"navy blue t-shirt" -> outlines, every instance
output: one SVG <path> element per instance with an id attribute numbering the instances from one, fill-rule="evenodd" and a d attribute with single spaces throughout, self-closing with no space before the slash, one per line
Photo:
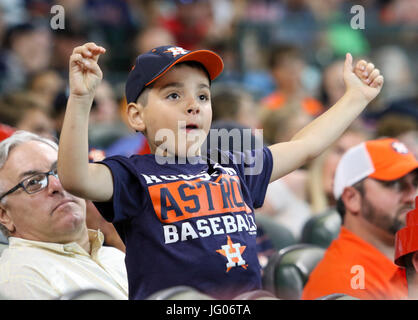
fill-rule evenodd
<path id="1" fill-rule="evenodd" d="M 190 286 L 217 299 L 230 299 L 241 293 L 261 288 L 261 271 L 257 256 L 256 238 L 257 232 L 253 209 L 262 206 L 272 170 L 272 156 L 270 150 L 265 148 L 242 153 L 217 152 L 217 161 L 213 161 L 215 153 L 211 152 L 212 161 L 197 157 L 187 161 L 183 159 L 175 159 L 177 163 L 161 163 L 160 159 L 154 155 L 135 155 L 128 158 L 121 156 L 110 157 L 101 162 L 109 167 L 113 176 L 114 190 L 112 202 L 95 202 L 96 207 L 106 219 L 114 224 L 126 246 L 126 263 L 129 285 L 129 299 L 144 299 L 159 290 L 180 285 Z"/>

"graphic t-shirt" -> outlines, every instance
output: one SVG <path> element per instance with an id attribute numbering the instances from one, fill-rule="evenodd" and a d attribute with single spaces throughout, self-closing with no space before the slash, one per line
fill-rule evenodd
<path id="1" fill-rule="evenodd" d="M 126 263 L 128 275 L 130 299 L 144 299 L 159 290 L 180 285 L 189 286 L 219 299 L 230 299 L 241 293 L 261 288 L 261 280 L 260 267 L 257 256 L 256 239 L 257 229 L 254 216 L 254 209 L 262 206 L 272 170 L 272 155 L 267 147 L 242 153 L 211 152 L 211 161 L 196 157 L 188 160 L 179 158 L 164 164 L 163 160 L 153 155 L 135 155 L 128 158 L 121 156 L 110 157 L 101 162 L 109 167 L 113 175 L 114 190 L 112 202 L 95 203 L 98 209 L 107 220 L 113 222 L 126 246 Z"/>

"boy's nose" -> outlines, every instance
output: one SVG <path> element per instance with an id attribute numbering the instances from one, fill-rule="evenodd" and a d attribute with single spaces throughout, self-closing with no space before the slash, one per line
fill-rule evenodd
<path id="1" fill-rule="evenodd" d="M 188 105 L 187 109 L 187 113 L 192 114 L 198 114 L 200 112 L 200 108 L 198 103 L 193 99 Z"/>

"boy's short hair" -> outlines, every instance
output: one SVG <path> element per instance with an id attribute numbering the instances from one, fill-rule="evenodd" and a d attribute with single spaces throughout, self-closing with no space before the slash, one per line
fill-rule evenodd
<path id="1" fill-rule="evenodd" d="M 175 65 L 181 63 L 181 62 L 192 61 L 200 63 L 209 76 L 209 80 L 213 80 L 223 71 L 223 62 L 219 55 L 209 50 L 201 50 L 189 51 L 180 47 L 172 46 L 162 46 L 153 49 L 146 53 L 140 55 L 136 58 L 135 63 L 130 72 L 127 79 L 125 91 L 126 93 L 127 103 L 136 102 L 138 98 L 145 88 L 162 76 Z"/>

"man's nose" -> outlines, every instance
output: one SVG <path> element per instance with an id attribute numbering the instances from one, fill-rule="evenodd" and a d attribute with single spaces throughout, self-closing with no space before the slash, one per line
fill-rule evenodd
<path id="1" fill-rule="evenodd" d="M 54 175 L 50 174 L 47 178 L 48 178 L 48 193 L 50 194 L 58 192 L 63 192 L 64 190 L 62 186 L 58 177 Z"/>
<path id="2" fill-rule="evenodd" d="M 413 183 L 406 183 L 405 185 L 403 197 L 405 202 L 410 203 L 413 205 L 416 197 L 418 194 L 418 187 Z"/>

